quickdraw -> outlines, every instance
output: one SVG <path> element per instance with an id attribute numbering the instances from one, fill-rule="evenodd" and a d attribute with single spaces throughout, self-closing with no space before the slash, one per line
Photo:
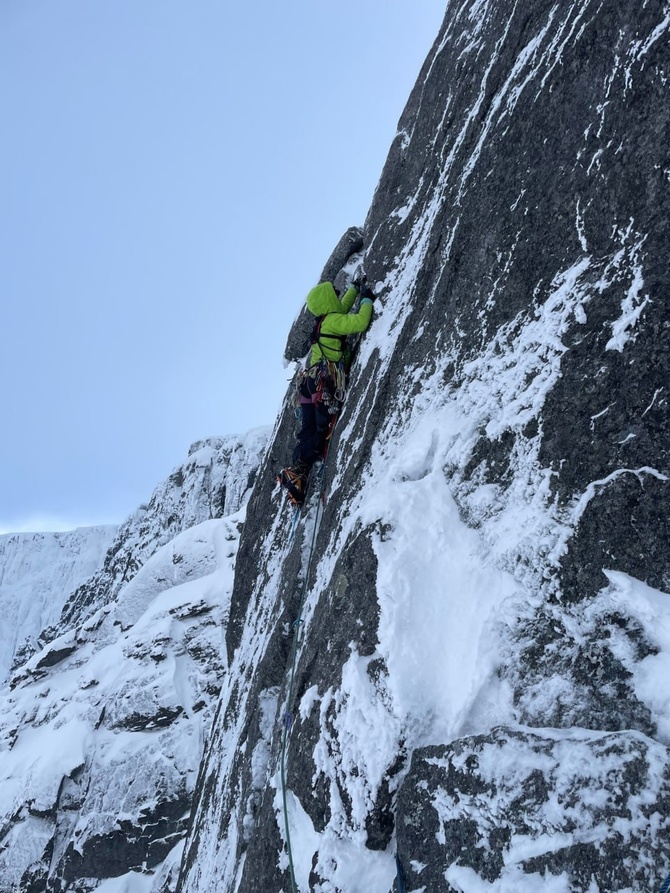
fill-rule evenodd
<path id="1" fill-rule="evenodd" d="M 346 382 L 346 375 L 342 361 L 337 363 L 328 360 L 320 362 L 317 379 L 317 393 L 321 393 L 321 400 L 331 414 L 339 413 L 345 396 Z"/>
<path id="2" fill-rule="evenodd" d="M 294 405 L 298 410 L 307 395 L 311 398 L 312 402 L 322 402 L 330 414 L 336 414 L 340 412 L 345 396 L 347 380 L 347 376 L 343 361 L 336 363 L 325 359 L 312 366 L 299 372 L 296 377 L 296 385 L 294 393 Z"/>

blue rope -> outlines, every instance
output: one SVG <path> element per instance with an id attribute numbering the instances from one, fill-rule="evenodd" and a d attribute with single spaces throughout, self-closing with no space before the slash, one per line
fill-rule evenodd
<path id="1" fill-rule="evenodd" d="M 321 507 L 323 503 L 323 483 L 317 507 L 310 548 L 304 580 L 300 597 L 298 616 L 292 625 L 294 630 L 290 679 L 285 711 L 282 718 L 283 722 L 280 773 L 285 832 L 291 884 L 293 893 L 299 893 L 296 881 L 288 816 L 286 777 L 286 754 L 288 738 L 293 722 L 293 714 L 291 713 L 299 640 L 300 625 L 303 623 L 302 614 L 314 549 Z M 322 478 L 325 482 L 325 473 Z"/>
<path id="2" fill-rule="evenodd" d="M 398 854 L 396 853 L 395 857 L 397 876 L 397 893 L 406 893 L 406 890 L 404 880 L 404 874 L 400 860 Z"/>
<path id="3" fill-rule="evenodd" d="M 319 471 L 321 485 L 310 548 L 300 600 L 298 616 L 293 624 L 294 632 L 289 687 L 285 709 L 282 719 L 283 724 L 280 769 L 280 774 L 286 842 L 289 865 L 291 886 L 293 893 L 299 893 L 295 876 L 288 815 L 286 780 L 286 755 L 288 736 L 294 723 L 291 708 L 298 650 L 300 625 L 303 623 L 302 614 L 321 508 L 325 505 L 325 470 L 333 429 L 338 419 L 339 413 L 333 419 L 325 447 L 323 462 Z M 289 546 L 293 543 L 300 513 L 299 506 L 294 515 L 289 542 Z M 403 884 L 397 893 L 405 893 L 404 884 L 400 879 Z M 361 332 L 354 346 L 353 351 L 362 337 Z M 398 861 L 399 878 L 403 875 Z M 296 408 L 296 416 L 300 418 L 300 410 Z"/>
<path id="4" fill-rule="evenodd" d="M 295 536 L 296 532 L 301 511 L 301 507 L 297 506 L 295 509 L 288 543 L 290 548 L 292 543 Z"/>
<path id="5" fill-rule="evenodd" d="M 670 893 L 670 875 L 663 881 L 658 893 Z"/>

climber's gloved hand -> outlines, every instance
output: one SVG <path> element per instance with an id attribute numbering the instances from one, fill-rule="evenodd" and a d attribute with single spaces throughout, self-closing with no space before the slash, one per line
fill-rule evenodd
<path id="1" fill-rule="evenodd" d="M 375 300 L 375 296 L 371 288 L 365 283 L 362 288 L 360 293 L 361 299 L 370 299 L 373 303 Z"/>

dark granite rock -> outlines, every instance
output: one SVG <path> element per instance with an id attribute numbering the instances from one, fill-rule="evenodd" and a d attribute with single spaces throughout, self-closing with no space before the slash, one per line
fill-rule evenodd
<path id="1" fill-rule="evenodd" d="M 183 836 L 188 820 L 190 797 L 184 795 L 144 809 L 135 822 L 120 818 L 107 833 L 88 836 L 82 845 L 74 841 L 69 843 L 64 854 L 59 861 L 57 873 L 51 877 L 49 889 L 57 893 L 70 889 L 82 889 L 78 884 L 87 879 L 113 878 L 131 871 L 144 872 L 156 867 L 165 857 L 170 850 Z"/>
<path id="2" fill-rule="evenodd" d="M 353 255 L 360 253 L 363 249 L 363 231 L 358 227 L 350 227 L 343 235 L 333 250 L 324 267 L 319 278 L 319 282 L 330 281 L 336 281 L 337 277 Z"/>
<path id="3" fill-rule="evenodd" d="M 555 497 L 565 505 L 590 485 L 624 469 L 652 468 L 658 473 L 623 473 L 599 487 L 582 515 L 559 570 L 563 594 L 578 601 L 606 585 L 601 566 L 624 570 L 656 587 L 669 588 L 668 517 L 657 509 L 667 503 L 670 472 L 667 393 L 670 314 L 666 259 L 670 232 L 670 196 L 662 181 L 669 167 L 670 109 L 662 73 L 668 65 L 668 41 L 653 36 L 663 19 L 661 2 L 611 4 L 589 13 L 586 4 L 564 5 L 553 19 L 552 2 L 542 2 L 485 10 L 479 29 L 471 28 L 467 3 L 450 12 L 404 112 L 366 223 L 366 269 L 371 279 L 384 280 L 389 260 L 407 253 L 429 202 L 436 208 L 425 234 L 424 257 L 412 286 L 412 317 L 388 375 L 397 382 L 403 367 L 434 349 L 422 339 L 409 339 L 423 324 L 442 336 L 462 363 L 477 353 L 484 342 L 520 314 L 520 319 L 540 313 L 563 273 L 588 258 L 583 274 L 584 318 L 570 320 L 565 338 L 570 347 L 561 363 L 561 373 L 542 406 L 539 462 L 552 469 Z M 476 52 L 449 52 L 477 30 Z M 491 445 L 486 440 L 478 448 L 488 455 Z M 626 312 L 638 316 L 625 327 Z"/>
<path id="4" fill-rule="evenodd" d="M 462 739 L 450 745 L 416 749 L 397 798 L 397 846 L 409 890 L 423 888 L 434 893 L 454 893 L 472 872 L 492 884 L 504 876 L 510 885 L 517 873 L 536 876 L 540 886 L 545 875 L 566 875 L 566 888 L 576 893 L 586 893 L 594 889 L 656 889 L 667 869 L 656 860 L 656 823 L 667 824 L 670 799 L 670 775 L 667 749 L 631 732 L 594 736 L 576 729 L 563 735 L 499 728 L 486 735 Z"/>
<path id="5" fill-rule="evenodd" d="M 635 695 L 630 667 L 656 652 L 645 633 L 630 618 L 596 610 L 592 617 L 574 616 L 562 607 L 548 605 L 545 609 L 534 613 L 515 627 L 509 651 L 516 657 L 499 672 L 512 683 L 518 720 L 532 726 L 578 727 L 611 732 L 633 728 L 652 737 L 657 733 L 649 708 Z"/>
<path id="6" fill-rule="evenodd" d="M 72 644 L 62 648 L 53 648 L 45 650 L 35 666 L 36 670 L 49 668 L 54 666 L 68 657 L 76 650 L 76 645 Z"/>

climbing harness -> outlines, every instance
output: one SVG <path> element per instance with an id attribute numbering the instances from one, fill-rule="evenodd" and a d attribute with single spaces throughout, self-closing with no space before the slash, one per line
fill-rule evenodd
<path id="1" fill-rule="evenodd" d="M 291 711 L 297 661 L 300 627 L 304 623 L 302 616 L 316 538 L 319 525 L 321 510 L 324 503 L 325 483 L 325 465 L 327 457 L 327 446 L 321 471 L 322 475 L 321 492 L 317 504 L 311 541 L 302 589 L 300 596 L 298 615 L 292 625 L 293 631 L 293 640 L 291 666 L 286 706 L 283 716 L 283 723 L 280 768 L 280 774 L 286 843 L 288 856 L 291 885 L 293 893 L 299 893 L 295 877 L 288 813 L 286 781 L 286 752 L 289 734 L 292 728 L 293 718 Z M 296 517 L 293 524 L 298 522 Z"/>
<path id="2" fill-rule="evenodd" d="M 296 376 L 293 403 L 298 417 L 301 405 L 305 402 L 322 403 L 329 413 L 334 415 L 340 412 L 344 401 L 347 381 L 347 374 L 343 361 L 335 362 L 324 359 L 305 369 L 299 371 Z"/>
<path id="3" fill-rule="evenodd" d="M 318 345 L 324 359 L 328 359 L 325 351 L 339 352 L 341 356 L 344 356 L 347 346 L 347 335 L 328 334 L 322 334 L 321 329 L 323 322 L 329 314 L 325 314 L 317 317 L 310 336 L 310 346 Z M 322 339 L 326 339 L 333 342 L 338 342 L 337 346 L 333 346 L 328 344 L 322 344 Z"/>

